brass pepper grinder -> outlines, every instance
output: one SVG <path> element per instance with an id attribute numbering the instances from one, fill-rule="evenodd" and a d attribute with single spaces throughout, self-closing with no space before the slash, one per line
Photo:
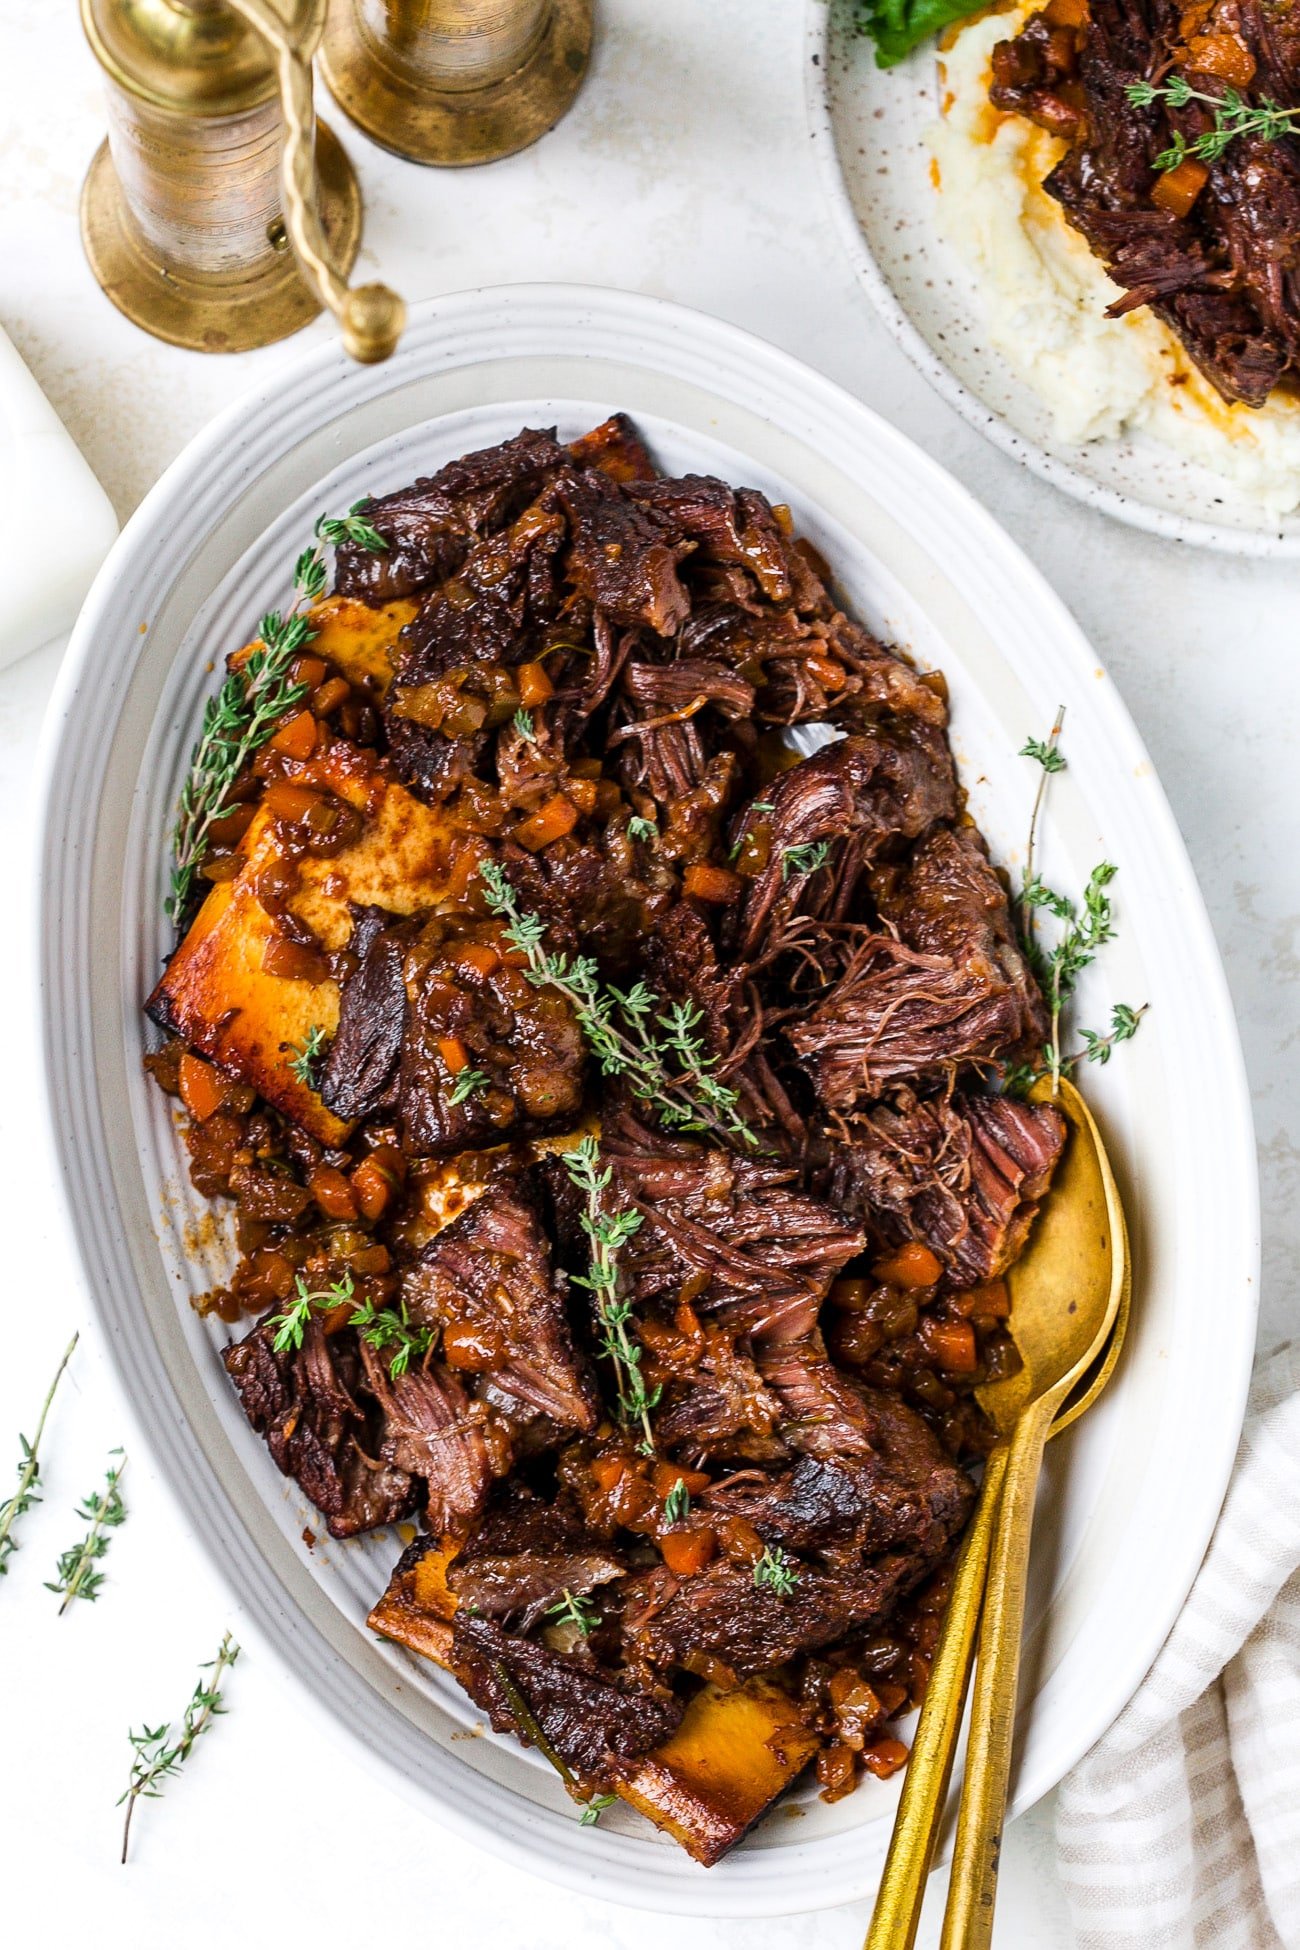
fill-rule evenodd
<path id="1" fill-rule="evenodd" d="M 330 0 L 321 63 L 329 90 L 351 120 L 382 146 L 410 160 L 433 165 L 473 165 L 506 156 L 534 142 L 569 109 L 586 71 L 592 39 L 592 0 Z"/>
<path id="2" fill-rule="evenodd" d="M 326 0 L 81 0 L 83 26 L 107 77 L 108 137 L 95 156 L 83 187 L 80 227 L 92 271 L 111 301 L 140 327 L 174 344 L 212 353 L 248 350 L 286 337 L 327 307 L 339 321 L 345 348 L 357 360 L 374 363 L 392 353 L 406 321 L 403 301 L 383 284 L 346 285 L 361 237 L 361 199 L 351 164 L 329 128 L 315 123 L 310 62 L 323 30 Z"/>

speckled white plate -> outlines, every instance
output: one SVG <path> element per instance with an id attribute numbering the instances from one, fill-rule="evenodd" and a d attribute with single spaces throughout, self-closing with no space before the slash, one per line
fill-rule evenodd
<path id="1" fill-rule="evenodd" d="M 587 1829 L 537 1754 L 479 1732 L 476 1710 L 447 1676 L 368 1634 L 363 1621 L 399 1549 L 392 1535 L 308 1550 L 301 1535 L 314 1513 L 247 1427 L 217 1357 L 227 1331 L 188 1304 L 229 1269 L 230 1250 L 189 1185 L 173 1112 L 140 1069 L 147 1035 L 139 1007 L 172 943 L 164 915 L 166 833 L 215 666 L 286 591 L 291 563 L 316 517 L 533 423 L 574 434 L 619 407 L 633 413 L 664 467 L 713 471 L 789 503 L 866 621 L 948 675 L 954 702 L 954 745 L 974 809 L 1002 860 L 1017 863 L 1036 779 L 1017 749 L 1066 704 L 1069 770 L 1053 783 L 1043 863 L 1055 882 L 1078 889 L 1099 858 L 1119 863 L 1120 938 L 1082 997 L 1086 1021 L 1104 1020 L 1114 999 L 1153 1005 L 1140 1037 L 1089 1082 L 1130 1199 L 1137 1267 L 1135 1322 L 1122 1370 L 1096 1411 L 1052 1449 L 1035 1549 L 1016 1808 L 1032 1804 L 1089 1747 L 1134 1690 L 1183 1601 L 1217 1513 L 1239 1432 L 1255 1319 L 1256 1183 L 1248 1101 L 1225 982 L 1199 895 L 1165 799 L 1117 694 L 1069 615 L 1000 529 L 939 467 L 862 405 L 788 356 L 713 320 L 640 297 L 559 286 L 465 293 L 421 307 L 390 364 L 360 369 L 328 346 L 291 365 L 202 433 L 147 497 L 99 575 L 64 663 L 43 750 L 39 976 L 55 1164 L 95 1309 L 122 1379 L 186 1521 L 227 1579 L 258 1644 L 273 1646 L 314 1711 L 438 1822 L 557 1882 L 636 1905 L 698 1914 L 758 1915 L 835 1905 L 869 1892 L 879 1869 L 898 1785 L 872 1782 L 830 1808 L 804 1788 L 709 1873 L 625 1810 Z"/>
<path id="2" fill-rule="evenodd" d="M 806 100 L 820 172 L 839 233 L 864 289 L 897 342 L 941 395 L 997 446 L 1063 491 L 1119 520 L 1171 539 L 1241 555 L 1300 556 L 1300 512 L 1276 518 L 1233 492 L 1231 484 L 1140 432 L 1078 444 L 1059 439 L 1043 401 L 985 340 L 978 281 L 938 229 L 927 133 L 940 114 L 934 42 L 928 41 L 892 70 L 878 69 L 870 41 L 853 30 L 853 0 L 806 0 Z"/>

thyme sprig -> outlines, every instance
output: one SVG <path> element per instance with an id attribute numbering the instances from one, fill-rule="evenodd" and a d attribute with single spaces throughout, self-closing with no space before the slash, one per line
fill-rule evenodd
<path id="1" fill-rule="evenodd" d="M 628 819 L 626 829 L 628 837 L 634 840 L 648 841 L 657 835 L 658 829 L 655 820 L 634 814 Z"/>
<path id="2" fill-rule="evenodd" d="M 320 1025 L 313 1024 L 308 1028 L 302 1044 L 291 1043 L 285 1046 L 294 1052 L 288 1066 L 291 1072 L 304 1087 L 314 1091 L 318 1086 L 320 1066 L 328 1044 L 328 1036 Z"/>
<path id="3" fill-rule="evenodd" d="M 830 840 L 824 839 L 815 843 L 811 842 L 787 847 L 781 855 L 781 878 L 784 883 L 793 873 L 810 874 L 818 870 L 826 863 L 830 853 Z"/>
<path id="4" fill-rule="evenodd" d="M 1208 163 L 1218 161 L 1236 138 L 1252 134 L 1269 143 L 1300 130 L 1300 109 L 1285 109 L 1265 95 L 1253 106 L 1235 88 L 1226 86 L 1221 97 L 1193 88 L 1184 75 L 1172 74 L 1163 85 L 1141 80 L 1126 87 L 1125 94 L 1133 105 L 1146 108 L 1161 100 L 1173 109 L 1185 109 L 1193 100 L 1212 108 L 1214 127 L 1189 141 L 1180 130 L 1174 132 L 1170 145 L 1155 157 L 1155 168 L 1166 173 L 1179 165 L 1189 156 Z"/>
<path id="5" fill-rule="evenodd" d="M 528 744 L 534 746 L 538 743 L 538 736 L 532 712 L 524 707 L 520 707 L 514 714 L 512 722 L 516 733 Z"/>
<path id="6" fill-rule="evenodd" d="M 1020 752 L 1040 765 L 1040 775 L 1031 815 L 1024 881 L 1016 905 L 1024 951 L 1050 1011 L 1050 1033 L 1042 1052 L 1042 1071 L 1031 1065 L 1007 1066 L 1001 1082 L 1007 1094 L 1023 1095 L 1041 1073 L 1051 1075 L 1054 1092 L 1062 1074 L 1084 1060 L 1106 1064 L 1114 1047 L 1134 1036 L 1148 1005 L 1115 1004 L 1109 1033 L 1080 1030 L 1081 1048 L 1066 1056 L 1061 1053 L 1061 1015 L 1083 972 L 1116 933 L 1109 887 L 1118 870 L 1114 863 L 1103 861 L 1093 869 L 1084 892 L 1082 907 L 1044 882 L 1034 864 L 1037 834 L 1049 778 L 1066 769 L 1066 760 L 1059 747 L 1065 707 L 1059 707 L 1047 740 L 1028 739 Z M 1061 924 L 1055 945 L 1045 949 L 1037 939 L 1037 917 L 1046 912 Z"/>
<path id="7" fill-rule="evenodd" d="M 200 1669 L 211 1676 L 198 1682 L 184 1712 L 180 1727 L 174 1731 L 170 1723 L 128 1734 L 134 1752 L 128 1785 L 116 1805 L 126 1804 L 120 1861 L 126 1862 L 132 1819 L 137 1801 L 142 1798 L 159 1798 L 167 1781 L 176 1775 L 189 1758 L 198 1740 L 227 1708 L 222 1693 L 223 1677 L 239 1658 L 240 1648 L 226 1631 L 215 1659 Z"/>
<path id="8" fill-rule="evenodd" d="M 642 1350 L 631 1335 L 632 1306 L 622 1292 L 618 1255 L 642 1224 L 640 1212 L 628 1209 L 612 1215 L 603 1209 L 603 1195 L 611 1182 L 612 1167 L 600 1168 L 599 1145 L 590 1134 L 562 1157 L 570 1178 L 585 1200 L 580 1222 L 592 1250 L 588 1275 L 575 1277 L 575 1283 L 590 1291 L 603 1335 L 597 1351 L 611 1362 L 616 1376 L 618 1410 L 624 1422 L 641 1424 L 643 1453 L 655 1452 L 649 1412 L 657 1405 L 661 1390 L 647 1391 L 641 1370 Z"/>
<path id="9" fill-rule="evenodd" d="M 618 1797 L 611 1793 L 602 1793 L 594 1796 L 588 1801 L 579 1818 L 579 1825 L 586 1827 L 596 1825 L 602 1813 L 617 1802 Z"/>
<path id="10" fill-rule="evenodd" d="M 451 1090 L 448 1094 L 447 1102 L 450 1107 L 459 1106 L 488 1087 L 490 1082 L 488 1074 L 481 1069 L 465 1066 L 455 1075 Z"/>
<path id="11" fill-rule="evenodd" d="M 663 1513 L 666 1521 L 670 1523 L 682 1522 L 689 1514 L 691 1503 L 690 1494 L 682 1478 L 679 1477 L 665 1500 Z"/>
<path id="12" fill-rule="evenodd" d="M 46 1589 L 65 1595 L 58 1612 L 61 1617 L 75 1598 L 95 1602 L 103 1581 L 103 1573 L 96 1567 L 108 1551 L 111 1541 L 109 1533 L 126 1521 L 127 1511 L 120 1490 L 120 1483 L 127 1465 L 127 1458 L 120 1447 L 110 1453 L 120 1461 L 110 1462 L 103 1491 L 89 1494 L 76 1513 L 90 1527 L 81 1541 L 62 1553 L 58 1560 L 56 1581 L 46 1583 Z"/>
<path id="13" fill-rule="evenodd" d="M 601 1621 L 601 1614 L 591 1598 L 575 1594 L 566 1586 L 557 1601 L 547 1608 L 545 1616 L 559 1623 L 573 1625 L 585 1639 Z"/>
<path id="14" fill-rule="evenodd" d="M 295 1276 L 295 1296 L 282 1313 L 269 1318 L 264 1325 L 275 1330 L 271 1345 L 274 1352 L 300 1351 L 313 1311 L 327 1311 L 351 1300 L 354 1290 L 353 1275 L 348 1271 L 328 1289 L 312 1291 L 301 1273 Z"/>
<path id="15" fill-rule="evenodd" d="M 368 1299 L 351 1314 L 349 1324 L 357 1329 L 368 1344 L 378 1351 L 394 1349 L 389 1369 L 391 1377 L 397 1378 L 406 1373 L 413 1355 L 422 1358 L 433 1345 L 433 1331 L 426 1327 L 412 1327 L 405 1302 L 400 1302 L 400 1310 L 389 1308 L 376 1311 L 372 1300 Z"/>
<path id="16" fill-rule="evenodd" d="M 552 953 L 545 947 L 545 925 L 538 915 L 520 909 L 510 882 L 499 864 L 486 858 L 479 863 L 479 873 L 491 912 L 507 921 L 506 943 L 527 958 L 529 981 L 554 986 L 568 997 L 589 1045 L 606 1075 L 625 1076 L 637 1101 L 649 1106 L 667 1128 L 708 1134 L 755 1149 L 759 1139 L 737 1109 L 739 1095 L 714 1074 L 716 1059 L 706 1052 L 700 1032 L 704 1019 L 697 1005 L 685 1000 L 661 1008 L 660 998 L 641 980 L 626 991 L 602 983 L 593 958 Z"/>
<path id="17" fill-rule="evenodd" d="M 8 1575 L 8 1558 L 20 1547 L 13 1533 L 17 1521 L 43 1499 L 36 1493 L 39 1482 L 39 1449 L 47 1417 L 60 1381 L 78 1342 L 79 1335 L 75 1332 L 64 1352 L 43 1403 L 31 1442 L 19 1433 L 20 1455 L 17 1486 L 14 1492 L 0 1507 L 0 1576 Z"/>
<path id="18" fill-rule="evenodd" d="M 799 1580 L 799 1570 L 780 1545 L 767 1545 L 753 1568 L 753 1582 L 756 1588 L 771 1590 L 777 1598 L 786 1599 L 792 1595 Z"/>
<path id="19" fill-rule="evenodd" d="M 373 505 L 372 497 L 363 497 L 352 504 L 346 517 L 330 517 L 323 514 L 316 522 L 315 533 L 318 538 L 334 546 L 350 541 L 373 553 L 387 552 L 390 543 L 364 518 L 364 511 Z"/>

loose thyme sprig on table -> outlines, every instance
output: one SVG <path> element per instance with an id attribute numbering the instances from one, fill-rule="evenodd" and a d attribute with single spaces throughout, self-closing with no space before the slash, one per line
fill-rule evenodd
<path id="1" fill-rule="evenodd" d="M 227 1630 L 215 1659 L 200 1669 L 212 1676 L 198 1683 L 184 1713 L 180 1727 L 174 1734 L 170 1723 L 128 1734 L 134 1753 L 128 1785 L 116 1805 L 127 1804 L 122 1836 L 121 1863 L 127 1860 L 131 1824 L 136 1802 L 141 1798 L 160 1798 L 166 1781 L 173 1777 L 188 1759 L 200 1737 L 227 1708 L 221 1692 L 224 1673 L 235 1664 L 241 1650 Z"/>
<path id="2" fill-rule="evenodd" d="M 56 1390 L 78 1342 L 79 1334 L 74 1333 L 62 1357 L 43 1403 L 33 1437 L 30 1442 L 19 1433 L 20 1458 L 16 1491 L 0 1506 L 0 1576 L 8 1575 L 8 1558 L 20 1547 L 13 1533 L 16 1521 L 43 1499 L 36 1493 L 39 1482 L 39 1449 L 46 1421 Z"/>
<path id="3" fill-rule="evenodd" d="M 1221 97 L 1193 88 L 1183 75 L 1172 74 L 1164 85 L 1143 81 L 1128 85 L 1124 92 L 1133 105 L 1146 108 L 1161 100 L 1173 109 L 1184 109 L 1194 100 L 1213 109 L 1214 127 L 1189 141 L 1179 130 L 1174 132 L 1170 146 L 1155 157 L 1155 167 L 1162 172 L 1169 172 L 1189 157 L 1208 163 L 1218 161 L 1234 140 L 1243 135 L 1255 135 L 1267 142 L 1274 142 L 1284 135 L 1300 133 L 1300 109 L 1285 109 L 1268 96 L 1262 96 L 1257 106 L 1250 104 L 1234 87 L 1226 87 Z"/>
<path id="4" fill-rule="evenodd" d="M 61 1554 L 58 1560 L 56 1581 L 46 1583 L 47 1590 L 64 1594 L 58 1616 L 64 1614 L 75 1598 L 95 1602 L 103 1581 L 103 1573 L 96 1567 L 109 1549 L 111 1538 L 107 1533 L 118 1527 L 126 1520 L 127 1512 L 119 1487 L 127 1464 L 127 1458 L 120 1447 L 110 1453 L 120 1461 L 109 1463 L 104 1490 L 87 1497 L 76 1512 L 90 1527 L 84 1539 Z"/>
<path id="5" fill-rule="evenodd" d="M 704 1018 L 695 1003 L 677 1001 L 661 1011 L 660 998 L 641 980 L 626 992 L 601 982 L 595 960 L 552 953 L 545 948 L 545 925 L 538 915 L 521 910 L 501 865 L 485 858 L 477 869 L 492 913 L 507 921 L 505 941 L 528 960 L 528 980 L 553 986 L 568 996 L 586 1038 L 605 1075 L 626 1077 L 637 1101 L 648 1106 L 667 1128 L 713 1135 L 725 1142 L 739 1141 L 748 1149 L 757 1149 L 759 1139 L 737 1109 L 739 1095 L 713 1073 L 717 1061 L 705 1051 L 699 1032 Z"/>
<path id="6" fill-rule="evenodd" d="M 618 1254 L 640 1227 L 641 1215 L 633 1209 L 610 1215 L 602 1209 L 602 1196 L 611 1182 L 612 1170 L 608 1165 L 601 1171 L 598 1141 L 589 1134 L 574 1149 L 561 1154 L 569 1176 L 586 1201 L 580 1222 L 591 1246 L 591 1264 L 588 1276 L 575 1276 L 575 1283 L 590 1291 L 603 1334 L 598 1352 L 612 1362 L 617 1380 L 619 1413 L 625 1422 L 641 1424 L 643 1452 L 653 1454 L 654 1444 L 649 1416 L 662 1391 L 647 1392 L 641 1370 L 642 1350 L 631 1336 L 632 1303 L 621 1295 Z"/>
<path id="7" fill-rule="evenodd" d="M 241 667 L 229 672 L 216 695 L 205 704 L 201 733 L 193 748 L 172 837 L 173 864 L 166 913 L 178 923 L 184 918 L 208 850 L 211 827 L 228 809 L 229 793 L 245 767 L 270 738 L 278 721 L 306 696 L 306 686 L 292 682 L 290 672 L 294 659 L 316 635 L 302 609 L 323 595 L 328 577 L 318 547 L 302 550 L 293 569 L 294 602 L 287 612 L 269 611 L 258 624 L 258 643 Z M 315 535 L 331 543 L 350 539 L 373 551 L 385 551 L 389 545 L 357 512 L 370 503 L 361 501 L 343 518 L 319 517 Z"/>
<path id="8" fill-rule="evenodd" d="M 1133 1038 L 1148 1005 L 1115 1004 L 1109 1034 L 1081 1030 L 1082 1048 L 1067 1056 L 1060 1051 L 1062 1012 L 1084 970 L 1092 963 L 1101 947 L 1115 937 L 1113 908 L 1108 889 L 1118 870 L 1114 863 L 1102 861 L 1093 869 L 1084 892 L 1082 907 L 1044 882 L 1035 867 L 1036 836 L 1049 778 L 1067 768 L 1059 743 L 1065 711 L 1060 707 L 1047 740 L 1029 739 L 1020 751 L 1039 765 L 1041 772 L 1031 817 L 1024 882 L 1016 905 L 1026 957 L 1044 995 L 1050 1017 L 1050 1036 L 1041 1057 L 1055 1089 L 1063 1073 L 1083 1060 L 1106 1064 L 1115 1045 Z M 1041 1072 L 1026 1064 L 1006 1068 L 1002 1087 L 1013 1095 L 1025 1091 Z M 1047 912 L 1062 925 L 1055 944 L 1046 950 L 1037 940 L 1036 917 Z"/>

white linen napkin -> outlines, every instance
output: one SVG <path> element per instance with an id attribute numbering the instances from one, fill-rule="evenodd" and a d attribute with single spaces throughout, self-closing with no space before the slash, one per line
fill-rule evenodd
<path id="1" fill-rule="evenodd" d="M 1256 1369 L 1240 1450 L 1221 1516 L 1187 1604 L 1136 1696 L 1101 1741 L 1069 1775 L 1060 1790 L 1057 1821 L 1058 1864 L 1081 1950 L 1300 1950 L 1300 1343 L 1287 1345 Z"/>

